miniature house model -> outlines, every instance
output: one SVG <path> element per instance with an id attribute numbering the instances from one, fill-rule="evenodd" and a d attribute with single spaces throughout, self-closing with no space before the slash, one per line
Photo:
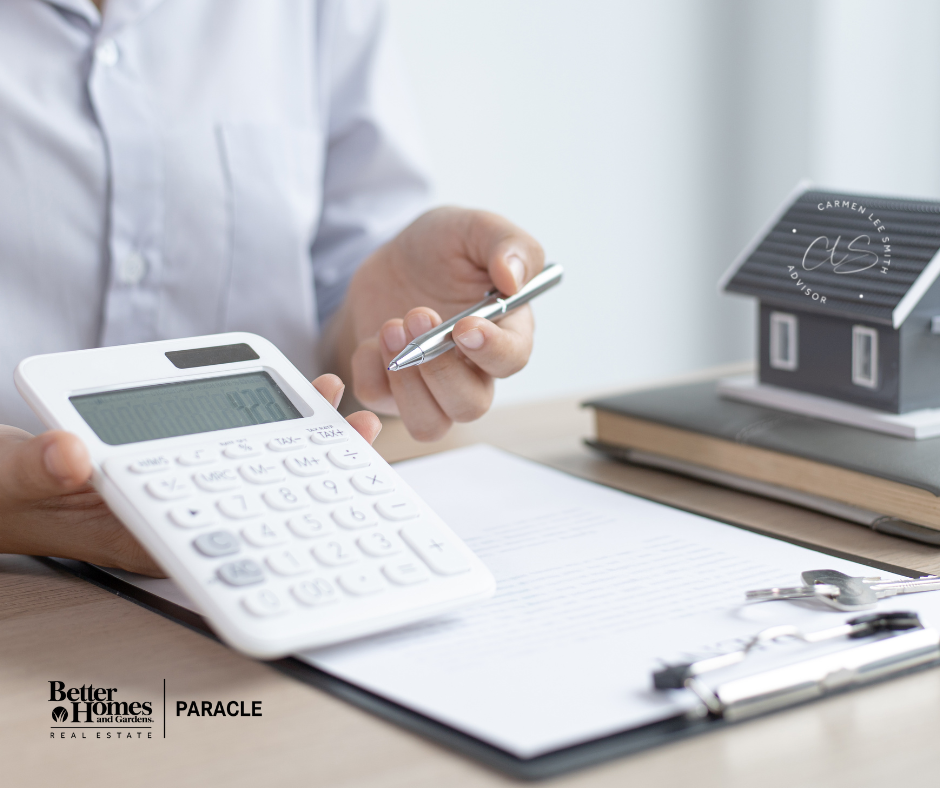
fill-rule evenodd
<path id="1" fill-rule="evenodd" d="M 800 188 L 725 274 L 720 286 L 725 290 L 759 298 L 759 383 L 815 394 L 897 414 L 940 405 L 940 203 L 876 197 Z"/>

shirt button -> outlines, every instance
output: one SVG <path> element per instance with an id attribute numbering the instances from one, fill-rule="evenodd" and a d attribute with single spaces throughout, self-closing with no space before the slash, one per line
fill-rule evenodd
<path id="1" fill-rule="evenodd" d="M 97 46 L 95 55 L 98 62 L 107 67 L 112 67 L 118 62 L 119 56 L 119 50 L 115 41 L 108 39 Z"/>
<path id="2" fill-rule="evenodd" d="M 137 285 L 142 281 L 147 271 L 147 262 L 139 252 L 133 251 L 120 260 L 116 267 L 115 275 L 118 282 L 125 285 Z"/>

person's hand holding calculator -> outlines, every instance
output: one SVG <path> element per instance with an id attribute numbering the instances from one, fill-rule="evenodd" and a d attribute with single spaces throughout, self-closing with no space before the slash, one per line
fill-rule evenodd
<path id="1" fill-rule="evenodd" d="M 93 466 L 88 451 L 76 435 L 60 430 L 51 430 L 35 437 L 20 429 L 0 425 L 0 553 L 61 556 L 154 576 L 163 576 L 163 571 L 115 516 L 89 482 Z M 371 444 L 382 428 L 378 418 L 367 410 L 347 416 L 347 422 Z M 313 385 L 325 399 L 338 408 L 345 386 L 336 375 L 328 374 L 315 379 Z"/>
<path id="2" fill-rule="evenodd" d="M 33 356 L 22 361 L 15 370 L 16 387 L 40 419 L 55 432 L 14 445 L 3 466 L 13 484 L 5 489 L 4 539 L 36 531 L 39 551 L 169 575 L 223 640 L 254 657 L 277 657 L 419 621 L 492 594 L 496 583 L 487 568 L 370 445 L 380 426 L 372 413 L 358 413 L 346 420 L 335 410 L 343 386 L 337 378 L 320 379 L 314 388 L 273 343 L 253 333 L 230 333 Z M 119 528 L 118 520 L 134 535 L 139 547 Z M 83 486 L 89 477 L 100 499 Z"/>

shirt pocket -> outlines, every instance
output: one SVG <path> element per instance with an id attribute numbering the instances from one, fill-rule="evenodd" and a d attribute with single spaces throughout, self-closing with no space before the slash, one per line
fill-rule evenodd
<path id="1" fill-rule="evenodd" d="M 304 128 L 246 123 L 221 123 L 216 130 L 226 177 L 229 230 L 229 272 L 223 310 L 223 331 L 254 331 L 275 344 L 307 375 L 314 373 L 317 321 L 310 253 L 322 204 L 322 136 L 316 131 Z"/>

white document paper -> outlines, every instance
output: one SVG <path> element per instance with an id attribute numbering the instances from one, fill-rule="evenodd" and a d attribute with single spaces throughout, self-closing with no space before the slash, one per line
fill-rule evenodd
<path id="1" fill-rule="evenodd" d="M 495 574 L 499 589 L 492 600 L 436 620 L 338 646 L 298 655 L 305 662 L 463 731 L 524 759 L 669 717 L 690 708 L 694 701 L 685 691 L 662 693 L 652 690 L 651 672 L 662 665 L 660 659 L 719 652 L 771 625 L 794 624 L 813 630 L 841 623 L 852 615 L 801 601 L 743 605 L 746 589 L 798 584 L 803 570 L 829 568 L 855 575 L 893 575 L 646 500 L 576 478 L 486 446 L 476 446 L 397 464 L 396 469 L 481 558 Z M 880 601 L 879 609 L 916 609 L 928 625 L 940 624 L 940 592 Z M 185 601 L 170 581 L 154 581 L 119 572 L 122 578 L 179 603 Z"/>

